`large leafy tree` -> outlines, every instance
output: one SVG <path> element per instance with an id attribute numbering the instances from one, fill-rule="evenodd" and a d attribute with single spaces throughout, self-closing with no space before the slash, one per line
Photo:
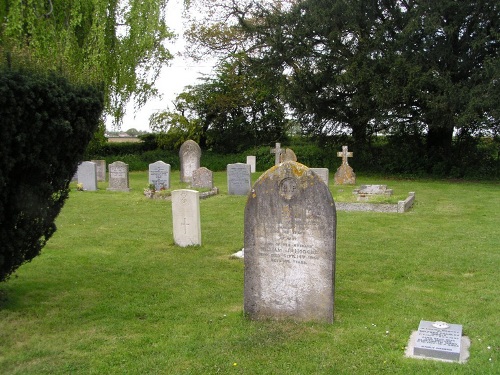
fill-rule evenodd
<path id="1" fill-rule="evenodd" d="M 73 82 L 102 83 L 104 87 L 106 111 L 119 124 L 124 114 L 124 106 L 132 97 L 140 107 L 148 98 L 157 93 L 154 84 L 161 68 L 172 57 L 164 43 L 174 36 L 165 23 L 166 0 L 4 0 L 0 5 L 0 50 L 3 63 L 11 66 L 24 65 L 34 66 L 39 70 L 57 70 L 70 78 Z"/>

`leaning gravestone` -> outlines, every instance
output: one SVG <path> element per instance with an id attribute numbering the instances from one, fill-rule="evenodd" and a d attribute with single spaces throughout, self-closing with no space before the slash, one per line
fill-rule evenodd
<path id="1" fill-rule="evenodd" d="M 88 161 L 84 161 L 79 165 L 77 174 L 78 176 L 78 183 L 83 185 L 83 190 L 93 191 L 97 191 L 97 175 L 96 164 L 92 162 Z"/>
<path id="2" fill-rule="evenodd" d="M 255 173 L 256 171 L 256 156 L 247 156 L 246 159 L 246 164 L 249 164 L 251 168 L 251 173 Z"/>
<path id="3" fill-rule="evenodd" d="M 106 180 L 106 161 L 104 160 L 91 160 L 92 162 L 96 164 L 97 172 L 97 181 L 100 182 L 105 182 Z"/>
<path id="4" fill-rule="evenodd" d="M 205 167 L 201 167 L 193 171 L 192 178 L 191 187 L 205 189 L 203 188 L 213 189 L 213 172 L 207 168 Z"/>
<path id="5" fill-rule="evenodd" d="M 191 140 L 187 140 L 182 144 L 179 152 L 180 162 L 180 174 L 181 182 L 191 182 L 192 178 L 192 174 L 194 170 L 198 169 L 200 166 L 201 150 L 199 146 L 195 141 Z"/>
<path id="6" fill-rule="evenodd" d="M 227 164 L 227 172 L 228 194 L 231 195 L 247 195 L 251 188 L 251 172 L 250 165 L 241 163 L 237 163 L 233 164 Z"/>
<path id="7" fill-rule="evenodd" d="M 200 217 L 199 192 L 194 190 L 184 189 L 172 191 L 172 206 L 173 228 L 173 235 L 175 244 L 184 247 L 194 245 L 201 245 L 201 230 Z"/>
<path id="8" fill-rule="evenodd" d="M 335 173 L 334 178 L 334 182 L 336 185 L 351 184 L 355 184 L 356 180 L 356 176 L 353 170 L 348 163 L 348 157 L 353 157 L 353 153 L 348 151 L 348 146 L 342 146 L 342 152 L 338 152 L 337 155 L 338 157 L 342 157 L 342 163 Z"/>
<path id="9" fill-rule="evenodd" d="M 116 161 L 116 162 L 109 164 L 109 185 L 107 190 L 116 191 L 126 191 L 126 192 L 130 191 L 129 184 L 129 171 L 128 164 L 124 163 L 120 161 Z"/>
<path id="10" fill-rule="evenodd" d="M 245 264 L 244 285 L 244 310 L 251 319 L 293 319 L 299 321 L 308 321 L 333 322 L 336 231 L 336 213 L 334 201 L 328 188 L 320 178 L 307 167 L 297 162 L 285 162 L 276 167 L 269 169 L 257 181 L 248 197 L 245 212 L 244 260 Z"/>
<path id="11" fill-rule="evenodd" d="M 170 164 L 168 164 L 162 161 L 157 161 L 154 163 L 149 164 L 149 184 L 153 184 L 156 190 L 166 189 L 170 189 L 170 172 L 171 168 Z"/>

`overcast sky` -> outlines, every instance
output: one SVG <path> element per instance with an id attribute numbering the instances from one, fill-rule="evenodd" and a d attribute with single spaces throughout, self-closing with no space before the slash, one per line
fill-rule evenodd
<path id="1" fill-rule="evenodd" d="M 176 96 L 182 92 L 185 86 L 197 83 L 197 78 L 201 77 L 205 74 L 209 74 L 212 70 L 212 66 L 209 60 L 199 63 L 195 63 L 191 60 L 178 56 L 178 52 L 183 52 L 184 46 L 184 42 L 182 39 L 182 0 L 169 0 L 167 8 L 167 24 L 175 33 L 179 35 L 175 43 L 171 44 L 168 48 L 175 56 L 170 65 L 163 68 L 161 74 L 156 83 L 156 86 L 162 95 L 162 99 L 150 99 L 138 112 L 134 112 L 134 106 L 132 102 L 128 104 L 125 117 L 120 130 L 125 131 L 132 128 L 149 131 L 149 118 L 151 114 L 159 110 L 165 109 L 168 107 L 172 108 L 171 102 Z M 108 130 L 114 130 L 108 118 L 107 125 Z"/>

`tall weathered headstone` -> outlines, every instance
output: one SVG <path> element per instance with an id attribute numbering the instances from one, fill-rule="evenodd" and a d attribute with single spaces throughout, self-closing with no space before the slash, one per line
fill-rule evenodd
<path id="1" fill-rule="evenodd" d="M 275 165 L 279 165 L 281 161 L 281 155 L 284 151 L 285 150 L 281 149 L 281 144 L 276 142 L 275 147 L 270 150 L 270 153 L 275 154 Z"/>
<path id="2" fill-rule="evenodd" d="M 213 187 L 213 172 L 207 168 L 205 167 L 201 167 L 193 171 L 191 186 L 191 187 L 196 188 L 205 188 L 212 189 Z"/>
<path id="3" fill-rule="evenodd" d="M 201 229 L 200 216 L 199 193 L 198 191 L 188 189 L 172 190 L 172 206 L 173 228 L 173 235 L 175 244 L 184 247 L 194 245 L 201 245 Z"/>
<path id="4" fill-rule="evenodd" d="M 251 168 L 251 173 L 255 173 L 256 171 L 256 156 L 247 156 L 246 159 L 246 164 L 249 164 Z"/>
<path id="5" fill-rule="evenodd" d="M 200 166 L 201 150 L 199 146 L 195 141 L 191 140 L 187 140 L 182 144 L 179 152 L 180 162 L 180 174 L 181 182 L 191 182 L 192 178 L 192 174 L 194 170 L 198 169 Z"/>
<path id="6" fill-rule="evenodd" d="M 348 146 L 342 146 L 342 152 L 338 152 L 337 155 L 338 157 L 342 157 L 342 164 L 337 170 L 334 177 L 334 183 L 338 185 L 349 184 L 355 184 L 356 180 L 355 174 L 352 169 L 348 163 L 348 157 L 353 157 L 353 153 L 348 151 Z"/>
<path id="7" fill-rule="evenodd" d="M 329 169 L 327 168 L 309 168 L 313 171 L 320 176 L 320 177 L 325 183 L 327 186 L 329 183 Z"/>
<path id="8" fill-rule="evenodd" d="M 78 183 L 83 185 L 83 190 L 92 191 L 97 191 L 97 175 L 96 164 L 92 162 L 88 161 L 84 161 L 79 165 L 77 173 L 78 177 Z"/>
<path id="9" fill-rule="evenodd" d="M 97 172 L 97 181 L 100 182 L 105 182 L 106 180 L 106 161 L 104 160 L 90 160 L 96 164 Z"/>
<path id="10" fill-rule="evenodd" d="M 332 322 L 334 307 L 334 284 L 336 237 L 336 212 L 333 198 L 328 188 L 320 178 L 307 167 L 297 162 L 284 162 L 277 167 L 273 167 L 264 173 L 254 185 L 249 195 L 245 209 L 245 222 L 244 253 L 245 264 L 244 287 L 244 309 L 251 319 L 292 319 L 300 321 L 309 321 Z"/>
<path id="11" fill-rule="evenodd" d="M 157 161 L 154 163 L 149 164 L 149 184 L 153 184 L 156 190 L 166 189 L 170 189 L 170 172 L 171 168 L 170 164 L 168 164 L 162 161 Z"/>
<path id="12" fill-rule="evenodd" d="M 250 165 L 242 163 L 236 163 L 232 164 L 227 164 L 227 172 L 228 194 L 231 195 L 247 195 L 251 188 L 251 172 Z"/>
<path id="13" fill-rule="evenodd" d="M 108 171 L 109 169 L 109 179 L 108 183 L 109 183 L 107 190 L 116 191 L 130 191 L 129 184 L 129 169 L 128 164 L 120 161 L 116 161 L 116 162 L 109 164 Z"/>

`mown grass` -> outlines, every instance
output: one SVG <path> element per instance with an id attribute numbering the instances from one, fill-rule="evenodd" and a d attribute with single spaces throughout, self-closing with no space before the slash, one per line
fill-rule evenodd
<path id="1" fill-rule="evenodd" d="M 250 321 L 243 314 L 243 262 L 229 256 L 243 247 L 243 213 L 246 197 L 228 196 L 225 173 L 215 173 L 215 185 L 221 189 L 221 195 L 201 201 L 202 246 L 183 248 L 173 245 L 171 201 L 146 199 L 141 192 L 147 185 L 147 172 L 133 172 L 130 176 L 132 191 L 128 193 L 106 191 L 104 182 L 97 192 L 73 192 L 57 220 L 58 230 L 38 258 L 20 268 L 15 276 L 0 286 L 0 374 L 389 374 L 499 374 L 500 300 L 498 270 L 500 263 L 500 185 L 496 183 L 394 180 L 358 177 L 358 184 L 386 184 L 398 194 L 416 191 L 416 205 L 406 214 L 358 212 L 337 212 L 336 304 L 334 324 Z M 417 360 L 404 357 L 404 349 L 412 330 L 416 330 L 421 319 L 446 321 L 463 325 L 464 333 L 471 338 L 471 356 L 466 365 Z M 182 188 L 178 172 L 172 174 L 172 186 Z M 330 186 L 335 196 L 337 187 Z"/>

